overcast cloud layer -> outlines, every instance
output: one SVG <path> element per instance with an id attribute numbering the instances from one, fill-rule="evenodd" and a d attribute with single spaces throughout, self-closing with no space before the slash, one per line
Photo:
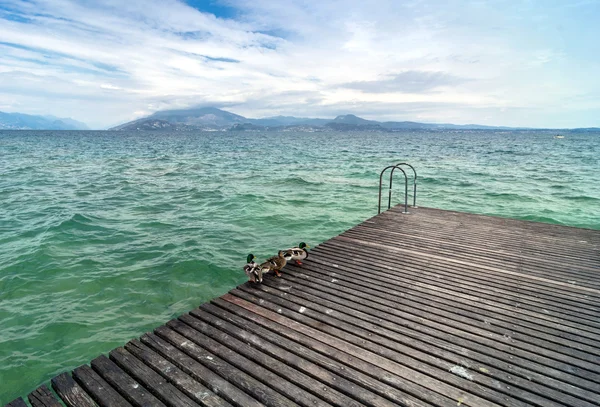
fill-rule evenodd
<path id="1" fill-rule="evenodd" d="M 52 115 L 80 120 L 95 128 L 102 128 L 151 114 L 157 110 L 204 105 L 220 107 L 250 117 L 281 115 L 324 117 L 353 113 L 369 119 L 543 127 L 575 127 L 600 126 L 600 0 L 481 0 L 477 1 L 391 0 L 222 0 L 218 1 L 134 0 L 79 1 L 61 0 L 0 0 L 0 111 Z"/>

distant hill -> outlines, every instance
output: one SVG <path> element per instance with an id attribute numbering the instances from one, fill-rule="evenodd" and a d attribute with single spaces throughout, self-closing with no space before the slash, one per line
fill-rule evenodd
<path id="1" fill-rule="evenodd" d="M 327 119 L 313 118 L 301 118 L 290 116 L 277 116 L 273 117 L 258 119 L 246 119 L 250 123 L 267 127 L 286 126 L 322 126 L 332 120 Z"/>
<path id="2" fill-rule="evenodd" d="M 292 116 L 279 116 L 257 119 L 247 118 L 227 111 L 212 107 L 159 111 L 146 118 L 140 119 L 111 128 L 110 130 L 173 130 L 178 131 L 201 130 L 261 131 L 278 130 L 311 131 L 327 130 L 348 131 L 397 131 L 409 129 L 422 129 L 426 130 L 445 129 L 466 130 L 489 129 L 515 129 L 517 128 L 486 126 L 473 124 L 464 125 L 444 124 L 433 124 L 408 121 L 398 122 L 394 121 L 382 122 L 364 119 L 353 114 L 339 115 L 333 119 L 311 118 L 300 118 Z"/>
<path id="3" fill-rule="evenodd" d="M 376 121 L 367 120 L 359 117 L 352 114 L 345 115 L 340 115 L 335 118 L 330 122 L 336 124 L 357 125 L 379 125 L 380 123 Z"/>
<path id="4" fill-rule="evenodd" d="M 248 120 L 242 116 L 212 107 L 206 107 L 200 108 L 178 110 L 169 110 L 156 112 L 148 118 L 151 119 L 159 119 L 168 121 L 173 123 L 177 123 L 194 126 L 202 126 L 217 127 L 230 126 L 234 124 L 248 122 Z"/>
<path id="5" fill-rule="evenodd" d="M 135 130 L 152 131 L 158 130 L 165 131 L 184 131 L 197 130 L 197 128 L 193 126 L 188 125 L 179 123 L 173 123 L 167 120 L 155 119 L 147 118 L 149 119 L 142 119 L 127 123 L 113 128 L 109 130 L 137 131 Z"/>
<path id="6" fill-rule="evenodd" d="M 19 113 L 8 113 L 0 112 L 0 130 L 4 129 L 5 130 L 88 130 L 89 128 L 85 124 L 69 118 L 59 118 L 52 116 L 45 116 L 31 115 Z"/>

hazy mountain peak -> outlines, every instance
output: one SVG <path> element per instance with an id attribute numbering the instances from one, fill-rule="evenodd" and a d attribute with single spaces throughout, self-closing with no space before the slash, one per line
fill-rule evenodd
<path id="1" fill-rule="evenodd" d="M 87 130 L 88 128 L 84 123 L 68 118 L 58 118 L 54 116 L 48 116 L 32 115 L 20 113 L 10 113 L 0 112 L 0 129 L 23 130 Z"/>
<path id="2" fill-rule="evenodd" d="M 377 122 L 361 118 L 353 114 L 347 114 L 343 115 L 339 115 L 332 121 L 337 123 L 354 124 L 354 125 L 361 124 L 376 124 Z"/>

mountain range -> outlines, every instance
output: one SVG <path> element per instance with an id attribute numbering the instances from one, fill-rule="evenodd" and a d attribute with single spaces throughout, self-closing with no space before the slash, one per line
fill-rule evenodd
<path id="1" fill-rule="evenodd" d="M 332 119 L 312 118 L 302 118 L 291 116 L 279 116 L 257 119 L 247 118 L 227 111 L 212 107 L 201 107 L 197 108 L 159 111 L 147 117 L 130 122 L 112 128 L 109 130 L 171 130 L 178 131 L 201 130 L 263 131 L 274 130 L 305 130 L 316 131 L 331 130 L 350 131 L 354 130 L 371 131 L 393 131 L 405 129 L 516 129 L 508 127 L 474 125 L 434 124 L 405 121 L 398 122 L 394 121 L 383 122 L 367 120 L 351 114 L 341 115 Z"/>
<path id="2" fill-rule="evenodd" d="M 489 126 L 473 124 L 462 125 L 425 123 L 409 121 L 389 121 L 383 122 L 364 119 L 352 114 L 340 115 L 332 119 L 296 117 L 292 116 L 278 116 L 256 119 L 249 118 L 213 107 L 197 107 L 188 109 L 168 110 L 159 111 L 147 117 L 128 122 L 109 129 L 116 131 L 224 131 L 307 131 L 315 132 L 328 130 L 347 131 L 386 131 L 419 130 L 524 130 L 529 128 L 515 127 Z M 60 118 L 53 116 L 45 116 L 0 112 L 0 130 L 90 130 L 84 123 L 68 118 Z M 578 132 L 599 132 L 600 128 L 569 129 Z"/>
<path id="3" fill-rule="evenodd" d="M 47 116 L 31 115 L 19 113 L 8 113 L 0 112 L 0 130 L 90 130 L 84 123 L 68 118 L 60 118 L 53 116 Z"/>

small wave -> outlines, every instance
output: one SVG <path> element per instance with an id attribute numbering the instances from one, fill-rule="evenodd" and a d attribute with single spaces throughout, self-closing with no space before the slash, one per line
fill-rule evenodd
<path id="1" fill-rule="evenodd" d="M 565 196 L 562 198 L 569 200 L 585 202 L 595 202 L 600 201 L 600 198 L 589 196 Z"/>
<path id="2" fill-rule="evenodd" d="M 74 230 L 77 231 L 99 231 L 108 230 L 105 227 L 98 225 L 98 220 L 90 216 L 86 216 L 80 213 L 76 213 L 68 219 L 64 220 L 54 227 L 50 228 L 51 231 L 59 232 L 70 231 Z"/>
<path id="3" fill-rule="evenodd" d="M 292 176 L 286 178 L 282 180 L 277 181 L 277 183 L 282 183 L 286 185 L 298 186 L 317 185 L 323 185 L 324 183 L 320 181 L 310 181 L 298 176 Z"/>
<path id="4" fill-rule="evenodd" d="M 483 195 L 490 197 L 496 198 L 502 200 L 517 200 L 523 202 L 532 202 L 536 201 L 536 199 L 532 197 L 518 194 L 516 193 L 507 193 L 491 192 L 487 192 Z"/>
<path id="5" fill-rule="evenodd" d="M 422 177 L 420 180 L 424 183 L 431 185 L 440 185 L 447 184 L 449 180 L 445 179 L 436 178 L 428 177 Z"/>
<path id="6" fill-rule="evenodd" d="M 516 150 L 508 149 L 506 150 L 497 150 L 486 153 L 489 155 L 500 154 L 504 155 L 521 156 L 528 156 L 534 154 L 530 152 Z"/>
<path id="7" fill-rule="evenodd" d="M 532 221 L 539 222 L 562 225 L 564 223 L 554 218 L 546 216 L 532 215 L 527 215 L 525 216 L 515 216 L 514 218 L 516 219 Z"/>

